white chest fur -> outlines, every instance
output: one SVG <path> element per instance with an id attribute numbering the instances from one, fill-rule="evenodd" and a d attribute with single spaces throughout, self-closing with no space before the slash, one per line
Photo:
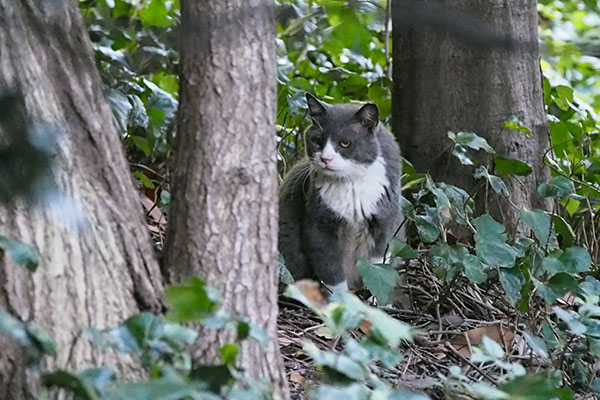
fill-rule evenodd
<path id="1" fill-rule="evenodd" d="M 385 162 L 380 155 L 373 163 L 354 172 L 350 178 L 338 179 L 332 179 L 328 177 L 317 177 L 315 183 L 321 197 L 326 206 L 350 223 L 357 223 L 361 222 L 366 218 L 370 218 L 377 210 L 377 204 L 385 192 L 385 188 L 390 184 L 386 175 Z"/>

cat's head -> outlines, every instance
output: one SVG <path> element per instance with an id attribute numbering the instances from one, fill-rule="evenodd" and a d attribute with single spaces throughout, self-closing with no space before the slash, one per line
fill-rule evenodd
<path id="1" fill-rule="evenodd" d="M 327 176 L 343 178 L 350 178 L 362 174 L 368 166 L 375 162 L 380 152 L 378 139 L 375 132 L 379 122 L 379 110 L 375 104 L 366 104 L 361 107 L 353 104 L 330 105 L 320 101 L 307 92 L 306 97 L 310 116 L 313 123 L 306 131 L 305 136 L 307 154 L 313 166 Z"/>

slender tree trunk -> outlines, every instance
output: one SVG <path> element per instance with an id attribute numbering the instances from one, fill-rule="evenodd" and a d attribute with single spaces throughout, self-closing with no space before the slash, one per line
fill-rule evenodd
<path id="1" fill-rule="evenodd" d="M 81 326 L 100 328 L 113 326 L 140 310 L 160 311 L 161 276 L 147 232 L 110 110 L 103 96 L 100 80 L 93 61 L 90 44 L 76 1 L 0 0 L 0 94 L 15 90 L 22 91 L 29 123 L 43 126 L 59 135 L 55 158 L 55 174 L 59 189 L 75 206 L 61 209 L 67 217 L 82 216 L 78 227 L 48 210 L 30 206 L 20 201 L 0 205 L 0 233 L 33 245 L 41 258 L 39 270 L 31 275 L 14 264 L 7 256 L 0 254 L 0 306 L 22 320 L 32 321 L 52 334 L 59 346 L 59 355 L 45 364 L 47 368 L 61 367 L 73 369 L 103 365 L 114 366 L 126 376 L 132 376 L 127 364 L 106 350 L 98 349 L 79 335 Z M 0 394 L 7 399 L 31 399 L 35 390 L 35 374 L 25 371 L 22 351 L 6 338 L 0 338 Z M 0 132 L 0 143 L 4 144 L 7 132 Z"/>
<path id="2" fill-rule="evenodd" d="M 474 132 L 485 138 L 501 157 L 518 159 L 532 166 L 532 173 L 508 184 L 512 202 L 518 206 L 543 207 L 547 205 L 536 193 L 537 185 L 548 179 L 548 172 L 542 161 L 543 153 L 549 146 L 547 125 L 543 102 L 543 88 L 538 56 L 537 37 L 537 13 L 535 0 L 459 0 L 450 2 L 395 0 L 393 10 L 394 77 L 393 110 L 393 126 L 404 155 L 421 172 L 429 172 L 435 180 L 448 182 L 472 191 L 477 183 L 472 177 L 473 169 L 461 166 L 449 152 L 451 141 L 446 137 L 447 131 Z M 520 212 L 506 200 L 499 200 L 490 190 L 479 190 L 476 197 L 478 213 L 490 212 L 514 229 Z M 531 131 L 531 136 L 503 128 L 504 122 L 512 115 L 518 116 Z M 489 164 L 491 157 L 478 153 L 478 161 Z"/>
<path id="3" fill-rule="evenodd" d="M 194 275 L 200 276 L 221 293 L 226 311 L 250 317 L 251 322 L 267 330 L 271 340 L 268 348 L 263 348 L 252 340 L 244 342 L 240 355 L 240 364 L 250 375 L 269 379 L 283 399 L 289 397 L 276 334 L 278 265 L 277 260 L 277 181 L 274 132 L 275 114 L 275 33 L 270 0 L 233 0 L 211 1 L 183 0 L 182 6 L 181 71 L 179 125 L 174 157 L 175 163 L 172 180 L 173 196 L 165 252 L 165 267 L 172 282 Z M 218 361 L 220 345 L 233 339 L 232 334 L 205 332 L 197 344 L 196 359 L 204 364 Z"/>

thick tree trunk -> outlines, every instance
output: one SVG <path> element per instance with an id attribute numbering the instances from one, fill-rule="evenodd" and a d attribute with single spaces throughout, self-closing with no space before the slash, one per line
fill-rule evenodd
<path id="1" fill-rule="evenodd" d="M 113 122 L 112 114 L 103 96 L 100 79 L 96 71 L 87 34 L 76 1 L 0 0 L 0 94 L 13 90 L 22 91 L 30 124 L 41 124 L 59 135 L 55 158 L 55 173 L 59 189 L 77 205 L 74 209 L 63 209 L 65 215 L 73 217 L 79 210 L 83 219 L 77 227 L 47 210 L 30 206 L 20 201 L 0 205 L 0 233 L 33 245 L 42 259 L 37 273 L 30 274 L 14 264 L 7 256 L 0 254 L 0 306 L 22 320 L 32 321 L 52 334 L 59 346 L 59 355 L 45 366 L 78 369 L 91 366 L 111 365 L 128 375 L 128 366 L 109 352 L 97 348 L 79 336 L 81 326 L 100 328 L 113 326 L 141 309 L 160 311 L 161 277 L 137 201 L 137 197 Z M 26 372 L 21 351 L 6 338 L 0 338 L 0 392 L 5 399 L 31 399 L 36 383 L 33 374 Z M 5 144 L 7 132 L 0 132 L 0 143 Z"/>
<path id="2" fill-rule="evenodd" d="M 275 33 L 270 0 L 232 0 L 212 1 L 182 0 L 181 73 L 179 127 L 174 151 L 173 196 L 165 252 L 165 267 L 171 281 L 179 281 L 193 275 L 200 276 L 221 293 L 225 310 L 245 316 L 268 332 L 271 340 L 267 349 L 252 341 L 243 342 L 239 363 L 250 375 L 269 379 L 283 398 L 289 397 L 276 335 L 278 265 L 277 260 L 277 181 L 274 134 L 275 112 Z M 219 360 L 219 346 L 234 338 L 229 334 L 205 332 L 197 344 L 196 358 L 199 362 L 210 363 Z"/>
<path id="3" fill-rule="evenodd" d="M 518 206 L 543 207 L 547 204 L 535 194 L 537 185 L 548 178 L 548 172 L 542 161 L 542 155 L 549 146 L 547 125 L 543 102 L 543 88 L 538 56 L 537 37 L 537 13 L 535 0 L 461 0 L 439 3 L 432 1 L 396 1 L 393 5 L 394 82 L 393 128 L 405 156 L 421 172 L 429 172 L 435 180 L 451 183 L 471 191 L 477 183 L 472 177 L 473 169 L 461 166 L 449 152 L 451 141 L 446 137 L 447 131 L 474 132 L 486 138 L 499 157 L 520 159 L 533 168 L 531 175 L 508 184 L 512 202 Z M 478 213 L 489 212 L 514 228 L 520 212 L 505 200 L 498 201 L 491 191 L 480 190 L 476 196 Z M 504 122 L 512 115 L 518 116 L 531 131 L 531 136 L 503 128 Z M 490 162 L 490 156 L 478 155 L 479 162 Z"/>

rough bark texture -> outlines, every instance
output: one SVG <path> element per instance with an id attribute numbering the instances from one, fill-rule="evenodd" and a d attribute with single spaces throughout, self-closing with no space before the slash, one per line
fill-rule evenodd
<path id="1" fill-rule="evenodd" d="M 171 281 L 179 281 L 189 276 L 200 276 L 219 290 L 226 310 L 249 318 L 268 332 L 271 340 L 267 349 L 250 340 L 243 343 L 239 363 L 250 375 L 269 379 L 283 398 L 289 397 L 276 335 L 278 265 L 277 260 L 277 188 L 274 129 L 275 105 L 275 45 L 272 4 L 269 0 L 187 0 L 182 2 L 181 67 L 179 125 L 174 157 L 175 163 L 172 180 L 173 196 L 166 244 L 164 268 Z M 219 346 L 232 339 L 231 334 L 205 332 L 197 344 L 196 359 L 202 363 L 211 363 L 219 359 Z"/>
<path id="2" fill-rule="evenodd" d="M 448 130 L 474 132 L 486 138 L 499 156 L 518 159 L 529 164 L 534 170 L 528 177 L 520 178 L 521 183 L 508 183 L 512 203 L 520 206 L 543 207 L 547 204 L 536 195 L 537 185 L 548 179 L 548 172 L 542 161 L 542 155 L 549 145 L 547 124 L 543 103 L 543 88 L 538 56 L 537 39 L 537 13 L 535 0 L 459 0 L 440 4 L 432 0 L 416 2 L 396 0 L 393 4 L 393 55 L 394 59 L 393 128 L 406 158 L 421 172 L 429 172 L 435 180 L 451 183 L 470 191 L 477 185 L 472 176 L 473 168 L 462 167 L 449 151 L 451 143 L 446 135 Z M 489 189 L 487 196 L 485 190 L 479 190 L 477 197 L 477 213 L 490 212 L 514 229 L 519 212 L 506 201 L 498 201 Z M 503 128 L 504 122 L 512 115 L 518 116 L 533 133 L 529 136 Z M 478 160 L 486 164 L 491 158 L 478 153 Z"/>
<path id="3" fill-rule="evenodd" d="M 84 219 L 79 227 L 58 218 L 47 209 L 34 208 L 18 201 L 8 204 L 0 204 L 0 233 L 33 245 L 39 253 L 41 261 L 37 272 L 30 274 L 14 264 L 7 256 L 0 254 L 0 306 L 24 321 L 32 321 L 52 334 L 59 346 L 59 356 L 47 361 L 45 366 L 78 369 L 91 366 L 113 365 L 127 375 L 130 371 L 126 361 L 118 360 L 114 354 L 97 348 L 79 336 L 81 326 L 100 328 L 113 326 L 141 309 L 160 311 L 161 276 L 137 201 L 137 197 L 113 122 L 112 114 L 104 98 L 100 81 L 92 58 L 91 47 L 76 1 L 0 0 L 0 93 L 18 88 L 24 93 L 26 109 L 31 122 L 44 124 L 59 135 L 59 144 L 54 158 L 57 182 L 64 195 L 73 200 Z M 24 370 L 21 350 L 5 337 L 0 337 L 0 391 L 4 399 L 32 399 L 36 383 L 34 375 Z M 72 217 L 76 210 L 69 210 L 64 212 Z"/>

